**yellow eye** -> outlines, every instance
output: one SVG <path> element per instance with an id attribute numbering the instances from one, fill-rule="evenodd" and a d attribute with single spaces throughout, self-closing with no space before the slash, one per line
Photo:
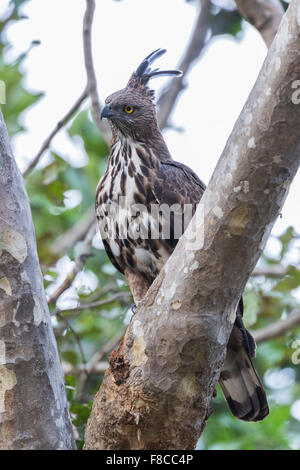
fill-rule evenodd
<path id="1" fill-rule="evenodd" d="M 133 107 L 129 105 L 125 105 L 123 108 L 123 111 L 127 113 L 128 114 L 132 113 L 134 110 L 134 108 Z"/>

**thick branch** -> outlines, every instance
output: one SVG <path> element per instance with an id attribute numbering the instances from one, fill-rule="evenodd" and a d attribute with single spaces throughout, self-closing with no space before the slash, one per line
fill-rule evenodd
<path id="1" fill-rule="evenodd" d="M 0 111 L 0 449 L 73 449 L 75 445 L 65 392 L 63 376 L 44 291 L 42 278 L 37 255 L 35 238 L 28 198 L 25 191 L 23 179 L 12 155 L 3 118 Z"/>
<path id="2" fill-rule="evenodd" d="M 273 324 L 269 325 L 268 326 L 257 331 L 253 332 L 253 336 L 257 344 L 280 336 L 289 331 L 300 324 L 300 311 L 298 310 L 288 315 L 285 319 L 277 321 Z"/>
<path id="3" fill-rule="evenodd" d="M 279 0 L 236 0 L 237 7 L 244 18 L 256 28 L 260 33 L 268 48 L 270 46 L 277 32 L 280 23 L 284 14 L 284 10 L 282 5 Z"/>
<path id="4" fill-rule="evenodd" d="M 180 93 L 184 88 L 184 78 L 193 63 L 201 53 L 205 44 L 205 40 L 208 28 L 208 20 L 211 4 L 210 0 L 204 0 L 198 3 L 201 5 L 200 10 L 193 33 L 183 58 L 178 67 L 183 73 L 182 77 L 177 77 L 172 79 L 165 90 L 161 95 L 158 101 L 158 105 L 159 109 L 157 117 L 160 129 L 163 129 L 167 126 L 170 115 Z"/>
<path id="5" fill-rule="evenodd" d="M 110 357 L 110 369 L 106 372 L 101 388 L 96 397 L 86 431 L 85 449 L 190 449 L 195 447 L 210 411 L 210 401 L 223 364 L 228 340 L 235 317 L 236 307 L 247 281 L 259 258 L 297 170 L 300 157 L 300 107 L 292 102 L 293 83 L 300 75 L 300 23 L 300 2 L 292 1 L 269 52 L 258 79 L 230 136 L 194 218 L 158 277 L 139 306 L 127 331 L 124 341 Z"/>

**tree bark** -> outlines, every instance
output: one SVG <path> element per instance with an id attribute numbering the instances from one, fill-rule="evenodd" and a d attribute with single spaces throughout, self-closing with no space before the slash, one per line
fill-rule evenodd
<path id="1" fill-rule="evenodd" d="M 210 413 L 210 401 L 224 361 L 226 347 L 235 317 L 236 307 L 248 279 L 260 256 L 287 194 L 298 167 L 300 158 L 300 107 L 296 104 L 294 81 L 300 77 L 300 3 L 293 0 L 283 20 L 254 87 L 235 125 L 195 215 L 172 255 L 140 304 L 119 347 L 110 357 L 110 367 L 106 372 L 101 388 L 96 396 L 86 430 L 85 449 L 191 449 L 195 447 Z"/>
<path id="2" fill-rule="evenodd" d="M 4 120 L 0 110 L 0 449 L 12 450 L 27 449 L 74 449 L 75 445 L 66 397 L 63 376 L 44 291 L 43 282 L 37 255 L 35 238 L 28 198 L 26 194 L 23 180 L 11 152 Z"/>
<path id="3" fill-rule="evenodd" d="M 284 14 L 284 10 L 282 5 L 279 0 L 236 0 L 237 6 L 242 16 L 259 31 L 265 42 L 269 48 L 277 31 L 282 18 Z"/>

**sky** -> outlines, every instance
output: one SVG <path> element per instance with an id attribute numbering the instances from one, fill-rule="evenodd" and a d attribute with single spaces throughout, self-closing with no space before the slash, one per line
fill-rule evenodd
<path id="1" fill-rule="evenodd" d="M 228 36 L 214 39 L 186 78 L 187 88 L 180 98 L 172 116 L 172 123 L 183 131 L 167 130 L 164 135 L 173 158 L 190 166 L 204 182 L 208 182 L 238 116 L 251 90 L 264 60 L 267 50 L 259 33 L 251 25 L 244 24 L 244 36 L 239 42 Z M 31 0 L 23 10 L 29 19 L 17 23 L 8 29 L 7 34 L 14 47 L 10 53 L 13 56 L 27 49 L 32 40 L 38 39 L 42 43 L 31 51 L 24 64 L 27 73 L 25 83 L 31 91 L 45 91 L 45 96 L 21 116 L 28 131 L 12 140 L 13 148 L 19 166 L 23 170 L 55 125 L 71 106 L 83 90 L 86 82 L 86 77 L 83 60 L 82 33 L 82 22 L 85 6 L 85 0 Z M 179 63 L 196 17 L 196 5 L 179 0 L 124 0 L 120 2 L 109 0 L 97 0 L 93 31 L 93 50 L 99 95 L 102 101 L 111 93 L 125 86 L 132 72 L 146 55 L 156 48 L 166 48 L 167 52 L 156 65 L 162 68 L 174 68 Z M 300 233 L 299 207 L 300 195 L 299 174 L 294 181 L 282 211 L 282 217 L 277 220 L 272 233 L 281 234 L 291 224 Z M 64 130 L 53 139 L 52 148 L 64 156 L 66 160 L 79 167 L 84 165 L 87 158 L 81 142 L 72 143 Z M 158 90 L 166 84 L 166 77 L 152 80 L 152 87 Z M 278 242 L 272 238 L 268 243 L 268 248 L 274 255 L 278 248 Z M 295 248 L 291 258 L 299 257 L 299 247 Z M 2 0 L 0 10 L 4 10 L 8 0 Z M 47 155 L 42 158 L 42 165 L 47 161 Z"/>

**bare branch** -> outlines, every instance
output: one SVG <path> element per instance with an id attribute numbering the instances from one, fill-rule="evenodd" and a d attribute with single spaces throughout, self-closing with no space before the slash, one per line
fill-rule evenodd
<path id="1" fill-rule="evenodd" d="M 98 351 L 94 355 L 87 364 L 83 364 L 76 367 L 72 369 L 71 373 L 79 375 L 79 385 L 77 389 L 77 396 L 81 397 L 84 391 L 85 385 L 88 379 L 91 374 L 100 374 L 104 373 L 108 366 L 108 363 L 100 360 L 106 355 L 117 345 L 124 335 L 126 327 L 124 327 Z"/>
<path id="2" fill-rule="evenodd" d="M 280 265 L 268 265 L 270 266 L 256 267 L 251 275 L 251 277 L 256 277 L 263 276 L 273 278 L 281 278 L 287 274 L 288 272 L 288 268 Z"/>
<path id="3" fill-rule="evenodd" d="M 82 373 L 86 373 L 86 368 L 85 364 L 80 364 L 76 366 L 75 367 L 70 364 L 66 362 L 62 362 L 63 371 L 65 375 L 81 375 Z M 97 363 L 93 366 L 93 368 L 89 371 L 89 375 L 100 375 L 104 373 L 108 367 L 109 363 L 105 361 L 101 361 Z"/>
<path id="4" fill-rule="evenodd" d="M 86 71 L 87 73 L 88 91 L 91 98 L 92 108 L 92 112 L 93 118 L 98 127 L 100 132 L 105 139 L 109 142 L 110 140 L 110 130 L 107 125 L 104 124 L 100 117 L 101 113 L 101 107 L 97 89 L 97 83 L 96 76 L 93 63 L 92 48 L 92 26 L 95 8 L 95 0 L 86 0 L 86 9 L 83 22 L 83 35 L 84 57 Z"/>
<path id="5" fill-rule="evenodd" d="M 279 0 L 236 0 L 236 4 L 243 17 L 259 31 L 265 42 L 269 48 L 277 32 L 279 25 L 284 14 L 284 10 L 282 5 Z"/>
<path id="6" fill-rule="evenodd" d="M 58 318 L 59 318 L 64 321 L 67 327 L 71 332 L 74 338 L 75 342 L 78 346 L 79 351 L 81 356 L 81 358 L 83 365 L 83 369 L 85 366 L 87 361 L 86 360 L 84 351 L 81 343 L 81 339 L 80 337 L 69 321 L 69 320 L 63 317 L 60 313 L 61 312 L 57 312 L 56 314 Z"/>
<path id="7" fill-rule="evenodd" d="M 81 270 L 84 264 L 86 259 L 89 255 L 91 246 L 96 230 L 95 223 L 90 228 L 85 238 L 84 243 L 81 254 L 76 257 L 74 266 L 72 270 L 66 277 L 62 283 L 48 299 L 48 304 L 55 304 L 60 295 L 66 290 L 70 287 L 79 271 Z"/>
<path id="8" fill-rule="evenodd" d="M 125 333 L 126 329 L 125 325 L 119 332 L 98 351 L 97 351 L 87 364 L 86 368 L 89 374 L 93 373 L 93 372 L 97 367 L 100 362 L 103 358 L 105 356 L 114 348 L 116 347 L 116 346 L 123 337 Z"/>
<path id="9" fill-rule="evenodd" d="M 125 303 L 128 303 L 131 297 L 127 292 L 119 292 L 106 299 L 93 302 L 85 302 L 78 305 L 78 306 L 67 309 L 61 310 L 56 310 L 52 315 L 59 315 L 63 320 L 67 316 L 63 314 L 69 313 L 68 317 L 70 316 L 73 318 L 82 311 L 84 310 L 102 307 L 106 306 L 112 303 L 117 301 L 121 301 Z"/>
<path id="10" fill-rule="evenodd" d="M 183 72 L 183 76 L 174 78 L 170 82 L 162 93 L 158 101 L 159 111 L 158 109 L 157 117 L 160 129 L 163 129 L 167 126 L 170 115 L 180 93 L 184 88 L 184 80 L 192 64 L 200 55 L 205 45 L 205 40 L 208 28 L 208 20 L 211 4 L 210 0 L 204 0 L 200 3 L 199 1 L 200 9 L 196 22 L 195 27 L 183 58 L 180 63 L 178 68 Z"/>
<path id="11" fill-rule="evenodd" d="M 253 336 L 257 344 L 283 335 L 297 326 L 300 325 L 300 310 L 295 310 L 284 319 L 278 321 L 274 323 L 269 325 L 266 327 L 256 331 L 253 331 Z"/>
<path id="12" fill-rule="evenodd" d="M 95 215 L 95 210 L 93 206 L 87 210 L 79 220 L 68 230 L 62 234 L 51 244 L 50 249 L 51 253 L 55 255 L 59 255 L 63 254 L 67 251 L 70 246 L 74 246 L 76 243 L 84 238 L 92 225 L 96 226 Z"/>
<path id="13" fill-rule="evenodd" d="M 23 173 L 23 177 L 26 177 L 33 169 L 38 163 L 40 159 L 43 154 L 49 147 L 53 138 L 65 125 L 71 118 L 88 96 L 88 92 L 87 87 L 63 118 L 58 122 L 56 126 L 49 135 L 42 145 L 36 156 L 33 158 L 32 162 L 28 165 L 27 169 Z"/>

